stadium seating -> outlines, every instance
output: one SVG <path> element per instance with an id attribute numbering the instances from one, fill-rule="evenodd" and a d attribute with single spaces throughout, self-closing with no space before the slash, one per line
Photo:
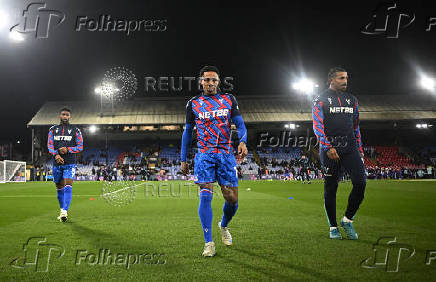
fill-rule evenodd
<path id="1" fill-rule="evenodd" d="M 422 165 L 413 164 L 411 160 L 406 156 L 399 153 L 399 146 L 375 146 L 376 154 L 377 152 L 376 162 L 378 166 L 383 167 L 388 167 L 409 168 L 413 168 L 413 169 L 422 167 Z"/>
<path id="2" fill-rule="evenodd" d="M 148 176 L 155 177 L 159 180 L 166 179 L 182 179 L 180 161 L 180 145 L 176 143 L 143 144 L 141 148 L 114 143 L 110 148 L 106 157 L 106 150 L 89 145 L 80 158 L 77 168 L 78 175 L 84 180 L 90 180 L 96 177 L 91 173 L 96 171 L 103 165 L 111 170 L 114 167 L 118 168 L 118 176 L 134 174 L 137 180 L 141 179 L 144 168 L 147 168 Z M 290 173 L 298 174 L 300 168 L 296 160 L 300 159 L 303 151 L 299 148 L 266 147 L 254 150 L 250 149 L 249 153 L 243 162 L 238 163 L 238 170 L 240 174 L 251 179 L 258 176 L 260 171 L 263 175 L 272 175 L 276 177 L 289 176 Z M 394 170 L 397 174 L 400 169 L 423 169 L 425 165 L 415 165 L 408 156 L 401 154 L 399 146 L 365 146 L 365 164 L 368 169 L 382 175 Z M 312 172 L 312 177 L 319 177 L 319 163 L 311 163 L 310 167 L 317 170 Z M 425 151 L 426 156 L 435 156 L 436 148 L 428 147 Z M 52 171 L 52 164 L 49 160 L 44 166 L 47 171 Z M 194 148 L 190 155 L 194 156 Z M 191 165 L 192 170 L 192 162 L 188 160 Z"/>

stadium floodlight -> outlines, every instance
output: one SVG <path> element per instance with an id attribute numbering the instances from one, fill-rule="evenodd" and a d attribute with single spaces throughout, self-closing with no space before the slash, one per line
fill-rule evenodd
<path id="1" fill-rule="evenodd" d="M 435 89 L 435 81 L 434 79 L 424 75 L 421 78 L 420 82 L 420 86 L 424 89 L 432 91 Z"/>
<path id="2" fill-rule="evenodd" d="M 24 36 L 20 33 L 16 31 L 10 31 L 9 34 L 9 39 L 14 42 L 20 42 L 24 41 Z"/>
<path id="3" fill-rule="evenodd" d="M 89 128 L 90 133 L 95 133 L 97 131 L 97 127 L 95 125 L 91 125 Z"/>
<path id="4" fill-rule="evenodd" d="M 285 124 L 284 127 L 287 128 L 291 129 L 295 129 L 299 126 L 294 123 L 288 123 L 290 124 Z"/>
<path id="5" fill-rule="evenodd" d="M 101 87 L 96 87 L 94 90 L 95 94 L 100 95 L 102 94 L 102 90 Z"/>
<path id="6" fill-rule="evenodd" d="M 311 80 L 304 78 L 296 82 L 292 83 L 292 87 L 295 91 L 296 90 L 301 93 L 308 95 L 312 94 L 314 92 L 314 88 L 318 87 L 318 85 L 316 84 Z"/>
<path id="7" fill-rule="evenodd" d="M 420 124 L 416 124 L 416 128 L 421 129 L 428 129 L 431 125 L 424 123 Z"/>

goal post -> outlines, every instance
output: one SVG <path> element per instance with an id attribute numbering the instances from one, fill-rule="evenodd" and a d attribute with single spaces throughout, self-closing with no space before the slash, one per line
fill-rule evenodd
<path id="1" fill-rule="evenodd" d="M 16 161 L 6 160 L 5 159 L 0 166 L 1 169 L 3 165 L 3 171 L 0 175 L 2 175 L 4 182 L 26 182 L 26 162 Z"/>
<path id="2" fill-rule="evenodd" d="M 4 183 L 6 182 L 5 179 L 5 165 L 4 161 L 0 161 L 0 183 Z"/>

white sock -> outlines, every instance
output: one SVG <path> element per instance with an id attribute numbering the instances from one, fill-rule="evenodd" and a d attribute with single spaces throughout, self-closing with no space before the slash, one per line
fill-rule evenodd
<path id="1" fill-rule="evenodd" d="M 343 220 L 344 222 L 348 222 L 352 223 L 354 221 L 349 219 L 345 216 L 344 215 Z"/>
<path id="2" fill-rule="evenodd" d="M 333 230 L 338 228 L 336 227 L 330 227 L 330 231 L 332 231 Z"/>

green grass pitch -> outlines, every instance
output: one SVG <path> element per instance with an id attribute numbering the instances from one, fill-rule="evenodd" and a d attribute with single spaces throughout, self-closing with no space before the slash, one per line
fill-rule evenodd
<path id="1" fill-rule="evenodd" d="M 204 242 L 200 223 L 197 212 L 198 202 L 194 186 L 179 186 L 182 182 L 165 182 L 176 186 L 163 186 L 153 191 L 151 187 L 137 186 L 135 201 L 124 207 L 111 206 L 100 196 L 102 184 L 94 182 L 76 182 L 73 186 L 73 198 L 67 223 L 57 222 L 58 210 L 55 187 L 49 182 L 0 184 L 0 281 L 13 280 L 86 280 L 90 281 L 101 280 L 172 280 L 363 280 L 367 281 L 384 280 L 430 281 L 436 279 L 436 181 L 369 181 L 364 201 L 355 219 L 355 227 L 360 236 L 358 241 L 328 239 L 328 228 L 323 206 L 323 182 L 317 181 L 310 185 L 293 182 L 271 181 L 240 181 L 239 210 L 229 226 L 233 237 L 233 246 L 227 248 L 222 244 L 217 224 L 222 214 L 223 197 L 217 192 L 212 203 L 214 215 L 213 226 L 213 237 L 217 247 L 217 256 L 205 259 L 201 255 Z M 338 219 L 343 214 L 351 187 L 350 182 L 340 183 L 337 200 Z M 373 246 L 382 236 L 379 246 Z M 30 237 L 29 245 L 23 247 Z M 109 251 L 112 257 L 105 258 Z M 396 242 L 387 243 L 395 238 Z"/>

